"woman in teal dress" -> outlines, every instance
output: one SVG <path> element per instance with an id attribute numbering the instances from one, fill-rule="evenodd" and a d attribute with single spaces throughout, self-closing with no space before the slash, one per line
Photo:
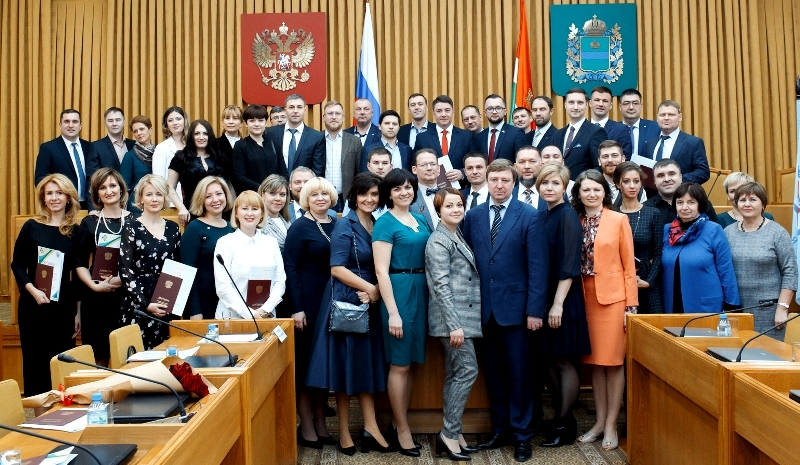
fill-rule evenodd
<path id="1" fill-rule="evenodd" d="M 407 419 L 407 411 L 412 387 L 411 363 L 424 363 L 427 328 L 427 308 L 428 296 L 425 272 L 425 247 L 431 232 L 424 217 L 409 212 L 409 206 L 415 201 L 418 186 L 416 178 L 408 171 L 401 169 L 394 169 L 386 175 L 380 186 L 380 206 L 389 208 L 388 213 L 383 215 L 376 221 L 372 236 L 375 269 L 381 294 L 381 314 L 384 333 L 384 347 L 386 360 L 390 365 L 387 388 L 394 418 L 394 426 L 385 439 L 396 442 L 402 455 L 419 457 L 420 453 L 412 438 Z"/>

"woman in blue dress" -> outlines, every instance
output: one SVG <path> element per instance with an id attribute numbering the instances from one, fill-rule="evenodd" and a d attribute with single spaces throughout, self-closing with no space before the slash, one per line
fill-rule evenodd
<path id="1" fill-rule="evenodd" d="M 346 197 L 350 208 L 349 213 L 335 224 L 331 238 L 331 264 L 332 284 L 325 292 L 316 325 L 306 385 L 336 392 L 339 427 L 339 450 L 347 455 L 353 455 L 356 449 L 349 430 L 349 413 L 350 397 L 357 394 L 364 419 L 364 430 L 361 437 L 361 452 L 372 450 L 386 452 L 390 450 L 377 425 L 373 393 L 386 391 L 386 371 L 383 350 L 382 329 L 378 303 L 380 295 L 374 270 L 373 254 L 371 245 L 374 222 L 372 212 L 378 207 L 381 178 L 371 173 L 359 173 L 353 180 L 352 185 Z M 332 300 L 347 302 L 356 305 L 369 302 L 370 306 L 368 313 L 369 325 L 367 334 L 336 332 L 328 331 Z"/>
<path id="2" fill-rule="evenodd" d="M 386 360 L 390 365 L 388 381 L 388 392 L 394 418 L 394 427 L 390 431 L 390 440 L 397 443 L 403 455 L 419 457 L 420 453 L 413 441 L 407 419 L 408 404 L 411 396 L 412 377 L 410 369 L 411 362 L 424 363 L 427 331 L 427 317 L 426 312 L 428 296 L 425 272 L 425 248 L 431 232 L 424 217 L 411 213 L 408 208 L 416 199 L 418 184 L 414 175 L 404 169 L 394 169 L 386 175 L 380 186 L 380 206 L 389 208 L 388 213 L 381 216 L 376 223 L 372 237 L 375 266 L 381 295 L 381 312 Z"/>

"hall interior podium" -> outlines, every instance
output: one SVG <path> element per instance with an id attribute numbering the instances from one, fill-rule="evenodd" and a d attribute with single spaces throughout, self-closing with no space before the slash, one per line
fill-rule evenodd
<path id="1" fill-rule="evenodd" d="M 635 465 L 700 463 L 709 464 L 800 463 L 800 447 L 783 448 L 756 435 L 752 424 L 776 437 L 796 442 L 791 436 L 800 424 L 800 404 L 791 405 L 788 395 L 789 385 L 800 390 L 800 363 L 791 363 L 791 346 L 765 336 L 755 339 L 748 347 L 762 348 L 788 361 L 775 363 L 721 362 L 705 352 L 708 347 L 740 347 L 755 334 L 752 314 L 735 314 L 728 317 L 739 321 L 739 337 L 676 337 L 664 331 L 664 327 L 681 326 L 696 314 L 676 314 L 672 315 L 629 315 L 627 322 L 628 445 L 626 451 L 629 463 Z M 794 423 L 779 436 L 774 435 L 777 425 L 765 427 L 775 420 L 770 416 L 777 411 L 776 404 L 789 409 L 781 415 L 792 415 Z M 692 327 L 715 328 L 719 318 L 711 317 L 691 323 Z M 780 458 L 774 458 L 775 450 L 781 450 Z M 754 389 L 752 380 L 763 383 Z M 760 408 L 772 404 L 772 411 Z"/>

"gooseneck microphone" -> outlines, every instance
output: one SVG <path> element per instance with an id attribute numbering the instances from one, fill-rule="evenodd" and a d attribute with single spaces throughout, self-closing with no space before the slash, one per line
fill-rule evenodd
<path id="1" fill-rule="evenodd" d="M 760 300 L 759 304 L 749 307 L 726 310 L 718 313 L 714 313 L 706 314 L 693 318 L 687 321 L 683 326 L 680 333 L 679 337 L 684 337 L 687 326 L 692 322 L 701 319 L 716 316 L 723 314 L 744 312 L 744 311 L 753 309 L 772 306 L 777 304 L 777 299 L 767 299 L 765 300 Z"/>
<path id="2" fill-rule="evenodd" d="M 251 316 L 255 325 L 257 336 L 256 340 L 262 340 L 263 338 L 262 334 L 259 328 L 255 317 L 250 308 L 247 304 L 246 299 L 242 295 L 237 286 L 232 276 L 227 268 L 221 255 L 222 254 L 216 254 L 216 258 L 225 270 L 230 279 L 231 283 L 236 290 L 241 299 Z"/>
<path id="3" fill-rule="evenodd" d="M 748 344 L 755 339 L 762 336 L 770 331 L 788 323 L 789 322 L 799 317 L 800 317 L 800 312 L 798 314 L 762 332 L 751 338 L 743 344 L 738 353 L 735 362 L 741 362 L 742 353 Z"/>
<path id="4" fill-rule="evenodd" d="M 227 347 L 220 342 L 189 330 L 162 320 L 156 318 L 140 310 L 134 310 L 134 314 L 151 320 L 159 324 L 163 324 L 168 326 L 212 342 L 218 344 L 228 353 L 227 360 L 223 360 L 222 366 L 218 361 L 219 357 L 215 356 L 195 356 L 187 357 L 186 360 L 195 368 L 201 367 L 205 368 L 212 367 L 227 366 L 234 367 L 238 359 L 238 355 L 233 355 Z M 192 364 L 189 360 L 197 362 Z"/>
<path id="5" fill-rule="evenodd" d="M 67 445 L 81 450 L 87 453 L 99 465 L 103 465 L 99 458 L 86 447 L 82 445 L 60 439 L 42 435 L 21 429 L 1 424 L 0 425 L 0 429 L 3 429 L 14 432 L 61 444 Z"/>
<path id="6" fill-rule="evenodd" d="M 123 371 L 117 370 L 83 361 L 77 359 L 69 355 L 61 353 L 57 356 L 57 360 L 68 363 L 77 363 L 83 365 L 137 379 L 166 387 L 168 389 L 173 393 L 178 401 L 179 411 L 182 423 L 186 423 L 190 418 L 186 413 L 184 405 L 178 393 L 171 387 L 167 384 L 156 380 L 146 378 Z"/>

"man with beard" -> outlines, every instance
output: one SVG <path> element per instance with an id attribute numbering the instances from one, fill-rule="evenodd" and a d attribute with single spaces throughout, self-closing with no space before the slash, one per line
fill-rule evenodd
<path id="1" fill-rule="evenodd" d="M 350 189 L 353 179 L 358 172 L 362 155 L 362 147 L 357 137 L 343 132 L 342 129 L 344 114 L 343 106 L 335 100 L 330 100 L 324 105 L 323 121 L 325 125 L 326 163 L 325 178 L 331 182 L 337 190 L 339 198 L 334 209 L 340 213 L 344 204 L 344 197 Z"/>
<path id="2" fill-rule="evenodd" d="M 551 123 L 551 119 L 553 112 L 553 100 L 546 96 L 537 96 L 532 100 L 531 108 L 532 118 L 536 125 L 536 129 L 526 134 L 526 143 L 535 147 L 540 151 L 545 147 L 553 143 L 553 138 L 557 128 Z"/>
<path id="3" fill-rule="evenodd" d="M 491 94 L 484 99 L 484 110 L 489 122 L 489 127 L 485 129 L 473 137 L 473 150 L 478 150 L 485 154 L 490 164 L 496 159 L 505 159 L 513 162 L 517 151 L 525 145 L 525 135 L 520 129 L 504 123 L 507 112 L 505 101 L 502 97 L 496 94 Z"/>
<path id="4" fill-rule="evenodd" d="M 619 198 L 619 190 L 613 181 L 613 175 L 617 166 L 625 160 L 622 147 L 616 140 L 607 140 L 600 144 L 598 158 L 598 162 L 600 166 L 600 170 L 609 184 L 612 195 L 612 203 L 616 204 L 618 199 L 621 203 L 621 198 Z M 643 188 L 641 189 L 640 198 L 640 202 L 644 202 L 647 197 Z"/>
<path id="5" fill-rule="evenodd" d="M 513 196 L 522 202 L 537 209 L 547 210 L 547 204 L 539 195 L 535 185 L 536 179 L 542 167 L 542 161 L 540 152 L 534 146 L 524 146 L 517 152 L 514 167 L 516 171 L 518 181 L 514 187 Z"/>

